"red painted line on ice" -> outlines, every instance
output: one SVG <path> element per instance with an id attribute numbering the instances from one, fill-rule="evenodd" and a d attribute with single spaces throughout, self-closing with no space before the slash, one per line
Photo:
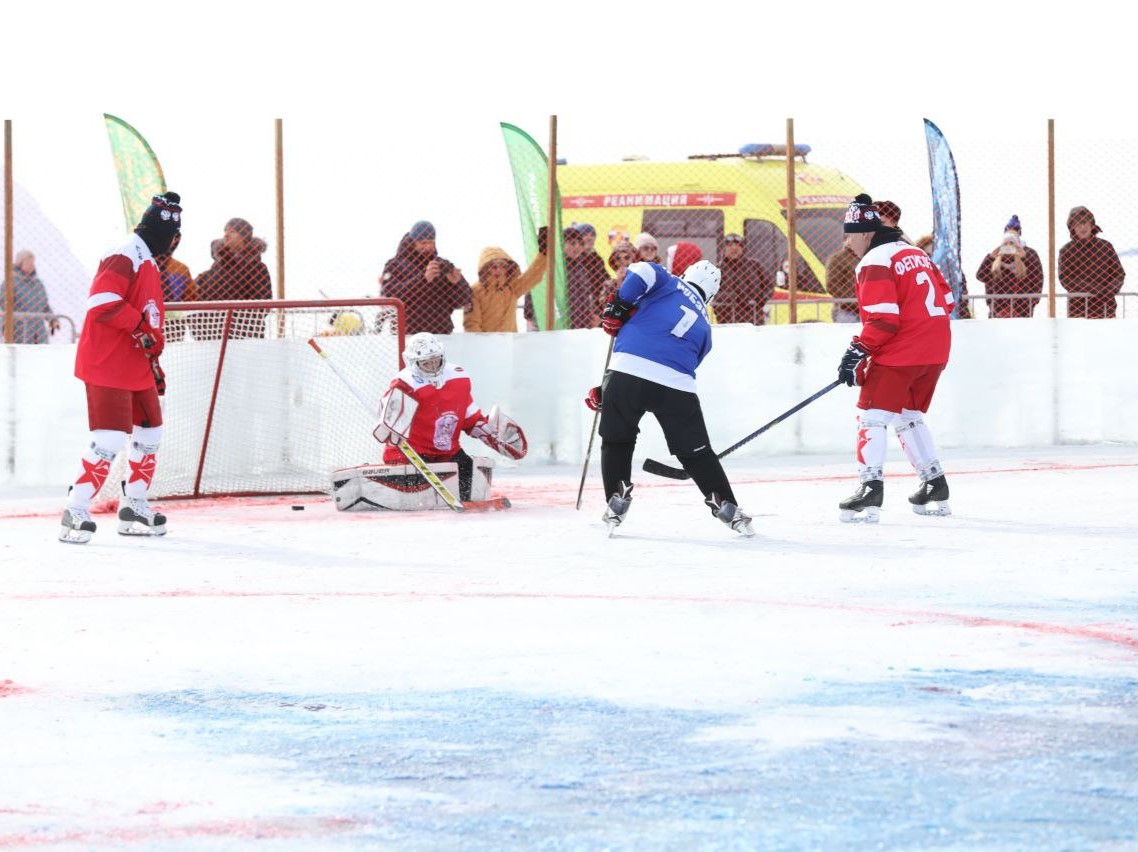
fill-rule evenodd
<path id="1" fill-rule="evenodd" d="M 331 500 L 316 498 L 309 494 L 292 496 L 175 498 L 157 499 L 153 502 L 161 507 L 176 506 L 179 513 L 198 514 L 219 507 L 259 507 L 270 508 L 303 504 L 308 508 L 331 508 Z M 564 485 L 530 485 L 520 482 L 510 484 L 510 495 L 516 509 L 536 505 L 544 507 L 571 505 L 574 500 Z M 1082 471 L 1138 468 L 1138 463 L 1069 464 L 1056 462 L 1026 467 L 990 468 L 971 470 L 950 471 L 951 478 L 964 476 L 1021 473 Z M 770 477 L 760 475 L 733 479 L 738 484 L 768 484 L 849 481 L 851 474 Z M 57 517 L 62 509 L 5 512 L 0 506 L 0 521 Z M 691 482 L 648 477 L 637 485 L 642 488 L 690 488 Z M 91 511 L 94 515 L 114 514 L 118 505 L 113 501 L 98 501 Z M 335 516 L 345 519 L 376 518 L 376 512 L 340 513 Z M 311 519 L 311 515 L 289 514 L 282 514 L 281 519 L 293 522 Z M 587 486 L 588 491 L 600 491 L 598 484 Z"/>
<path id="2" fill-rule="evenodd" d="M 266 598 L 336 599 L 343 598 L 404 599 L 414 601 L 488 600 L 630 602 L 737 605 L 816 609 L 855 612 L 909 620 L 896 622 L 892 626 L 903 627 L 913 623 L 956 623 L 964 626 L 1002 628 L 1111 643 L 1138 651 L 1138 635 L 1121 626 L 1086 626 L 1058 624 L 927 610 L 906 610 L 850 604 L 816 603 L 743 597 L 561 593 L 490 592 L 427 592 L 385 591 L 367 592 L 306 591 L 235 591 L 176 589 L 154 592 L 127 592 L 119 594 L 92 593 L 25 595 L 0 595 L 0 600 L 11 601 L 112 600 L 182 598 Z"/>
<path id="3" fill-rule="evenodd" d="M 0 681 L 0 698 L 4 698 L 17 695 L 28 694 L 33 690 L 15 683 L 9 679 Z"/>
<path id="4" fill-rule="evenodd" d="M 222 820 L 192 824 L 163 826 L 159 825 L 127 826 L 113 828 L 85 830 L 42 831 L 18 834 L 0 834 L 0 849 L 29 848 L 62 844 L 79 844 L 85 847 L 105 847 L 128 843 L 148 843 L 199 838 L 232 838 L 246 840 L 301 839 L 308 840 L 323 836 L 339 835 L 358 830 L 360 824 L 347 818 L 322 817 L 318 818 L 290 817 L 279 817 L 271 819 Z"/>

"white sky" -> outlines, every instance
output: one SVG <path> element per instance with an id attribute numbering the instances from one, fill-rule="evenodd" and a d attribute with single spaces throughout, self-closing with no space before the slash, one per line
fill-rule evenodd
<path id="1" fill-rule="evenodd" d="M 0 59 L 4 115 L 15 122 L 17 177 L 67 234 L 77 258 L 90 268 L 123 227 L 101 113 L 116 114 L 137 127 L 159 153 L 170 187 L 184 194 L 187 212 L 181 256 L 196 274 L 209 265 L 208 244 L 233 214 L 246 217 L 270 240 L 269 265 L 276 275 L 272 119 L 285 119 L 289 295 L 374 296 L 378 271 L 412 221 L 427 217 L 438 225 L 441 250 L 474 278 L 477 253 L 487 244 L 522 253 L 516 205 L 498 123 L 516 123 L 546 145 L 550 114 L 559 116 L 559 152 L 574 161 L 614 161 L 631 152 L 667 159 L 785 137 L 785 118 L 795 117 L 800 140 L 814 145 L 819 161 L 845 167 L 879 197 L 892 197 L 912 212 L 904 223 L 916 235 L 931 228 L 920 118 L 930 116 L 946 133 L 959 163 L 970 145 L 987 146 L 1002 121 L 1042 143 L 1045 118 L 1055 117 L 1067 134 L 1094 133 L 1091 121 L 1107 121 L 1107 137 L 1129 132 L 1130 118 L 1103 107 L 1113 81 L 1127 78 L 1130 43 L 1123 29 L 1091 11 L 1072 16 L 1070 3 L 1048 2 L 1000 11 L 987 4 L 817 2 L 812 4 L 660 3 L 620 8 L 591 0 L 562 7 L 513 2 L 430 10 L 411 4 L 358 5 L 335 0 L 316 5 L 206 3 L 118 6 L 113 16 L 100 6 L 21 2 L 7 13 L 9 37 Z M 977 225 L 994 240 L 1010 212 L 1020 212 L 1028 241 L 1040 245 L 1046 228 L 1018 191 Z M 873 146 L 900 145 L 913 156 L 902 174 L 889 155 L 872 159 Z M 1107 221 L 1105 233 L 1124 249 L 1123 228 Z M 999 181 L 999 174 L 980 174 L 967 191 Z M 965 249 L 966 272 L 982 245 Z M 1063 209 L 1086 199 L 1063 197 Z"/>

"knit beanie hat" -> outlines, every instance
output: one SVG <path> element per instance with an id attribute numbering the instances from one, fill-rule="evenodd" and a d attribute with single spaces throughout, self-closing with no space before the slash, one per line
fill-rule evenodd
<path id="1" fill-rule="evenodd" d="M 1005 231 L 1009 230 L 1013 230 L 1017 232 L 1022 232 L 1021 224 L 1018 215 L 1013 214 L 1005 226 Z"/>
<path id="2" fill-rule="evenodd" d="M 147 245 L 153 255 L 163 255 L 168 254 L 176 234 L 180 233 L 181 216 L 180 195 L 173 192 L 152 196 L 151 203 L 144 212 L 135 231 Z"/>
<path id="3" fill-rule="evenodd" d="M 615 245 L 608 259 L 608 263 L 611 269 L 615 272 L 619 268 L 615 262 L 619 253 L 623 253 L 627 255 L 630 263 L 638 261 L 638 255 L 634 246 L 629 241 L 622 241 Z"/>
<path id="4" fill-rule="evenodd" d="M 234 217 L 227 221 L 223 230 L 231 230 L 237 233 L 246 239 L 252 239 L 254 229 L 252 225 L 249 221 L 239 217 Z"/>
<path id="5" fill-rule="evenodd" d="M 409 232 L 410 239 L 414 241 L 430 239 L 431 240 L 436 239 L 436 231 L 434 226 L 431 222 L 424 220 L 419 220 L 411 228 Z"/>
<path id="6" fill-rule="evenodd" d="M 868 194 L 863 193 L 856 196 L 847 209 L 843 229 L 845 233 L 861 233 L 878 231 L 882 226 L 878 209 Z"/>
<path id="7" fill-rule="evenodd" d="M 668 248 L 668 268 L 673 275 L 682 276 L 690 265 L 702 259 L 702 252 L 697 245 L 687 242 L 680 242 Z"/>

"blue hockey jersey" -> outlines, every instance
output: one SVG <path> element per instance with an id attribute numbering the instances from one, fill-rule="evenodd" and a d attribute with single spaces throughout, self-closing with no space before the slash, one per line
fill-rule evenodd
<path id="1" fill-rule="evenodd" d="M 637 310 L 616 335 L 610 366 L 612 370 L 638 376 L 675 389 L 695 393 L 695 370 L 711 349 L 711 329 L 706 307 L 698 290 L 656 263 L 638 262 L 631 265 L 618 292 L 620 298 L 635 305 Z"/>

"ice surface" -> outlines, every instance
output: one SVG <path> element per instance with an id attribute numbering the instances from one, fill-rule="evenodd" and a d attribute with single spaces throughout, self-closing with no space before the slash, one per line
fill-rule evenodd
<path id="1" fill-rule="evenodd" d="M 343 514 L 318 497 L 162 503 L 171 532 L 162 539 L 120 538 L 112 515 L 96 515 L 100 530 L 86 547 L 55 542 L 61 495 L 25 491 L 0 493 L 0 849 L 459 848 L 625 849 L 1128 848 L 1138 841 L 1138 528 L 1134 520 L 1138 447 L 1088 447 L 946 454 L 954 516 L 918 518 L 904 500 L 917 484 L 902 461 L 887 466 L 885 509 L 879 526 L 838 524 L 837 502 L 856 487 L 848 458 L 813 456 L 728 464 L 742 507 L 755 516 L 756 538 L 744 541 L 710 516 L 693 484 L 639 476 L 631 511 L 613 539 L 606 538 L 598 477 L 591 476 L 583 511 L 574 510 L 580 467 L 499 469 L 494 490 L 512 498 L 513 510 L 480 514 Z"/>

